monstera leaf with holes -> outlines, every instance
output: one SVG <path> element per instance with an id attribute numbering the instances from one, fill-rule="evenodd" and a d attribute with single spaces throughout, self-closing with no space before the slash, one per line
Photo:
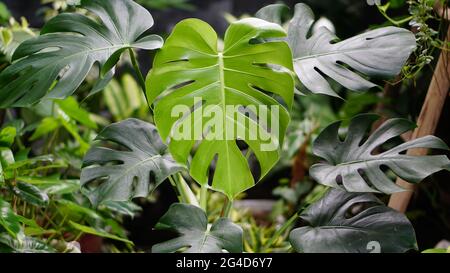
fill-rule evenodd
<path id="1" fill-rule="evenodd" d="M 188 253 L 221 253 L 225 251 L 232 253 L 241 253 L 243 250 L 243 231 L 241 227 L 233 223 L 227 218 L 220 218 L 208 229 L 208 222 L 206 214 L 203 210 L 195 206 L 184 204 L 173 204 L 167 213 L 163 216 L 155 227 L 156 229 L 169 230 L 175 231 L 179 235 L 176 238 L 153 246 L 152 253 L 168 253 L 180 251 Z"/>
<path id="2" fill-rule="evenodd" d="M 314 22 L 314 13 L 307 5 L 300 3 L 295 6 L 295 13 L 288 26 L 288 42 L 293 52 L 294 64 L 294 69 L 300 81 L 310 92 L 324 94 L 332 96 L 338 96 L 328 81 L 328 77 L 332 79 L 348 89 L 355 91 L 364 91 L 377 85 L 367 80 L 366 76 L 386 79 L 397 75 L 416 46 L 415 37 L 410 31 L 395 27 L 385 27 L 369 31 L 345 40 L 341 41 L 329 30 L 323 27 L 309 37 L 308 35 Z M 283 5 L 277 4 L 265 7 L 257 13 L 257 17 L 279 23 L 284 12 Z"/>
<path id="3" fill-rule="evenodd" d="M 289 240 L 296 251 L 307 253 L 350 253 L 357 252 L 366 253 L 370 252 L 401 253 L 413 249 L 417 249 L 417 245 L 414 230 L 406 216 L 386 206 L 372 194 L 363 194 L 349 193 L 336 189 L 331 189 L 319 200 L 305 210 L 299 217 L 307 224 L 290 232 Z"/>
<path id="4" fill-rule="evenodd" d="M 310 170 L 311 176 L 320 183 L 332 187 L 345 189 L 351 192 L 381 192 L 390 194 L 404 190 L 398 186 L 381 170 L 383 166 L 392 170 L 394 174 L 411 183 L 418 183 L 426 177 L 450 166 L 450 160 L 445 155 L 419 156 L 400 154 L 409 149 L 419 148 L 440 149 L 448 150 L 447 145 L 437 137 L 431 136 L 422 137 L 402 144 L 377 154 L 373 152 L 387 141 L 412 129 L 416 126 L 406 119 L 390 119 L 383 124 L 364 141 L 365 136 L 372 123 L 380 117 L 376 115 L 365 114 L 353 118 L 348 128 L 348 132 L 344 141 L 340 140 L 339 133 L 340 121 L 332 124 L 323 130 L 313 144 L 313 153 L 326 160 L 326 162 L 313 165 Z"/>
<path id="5" fill-rule="evenodd" d="M 212 188 L 223 192 L 230 198 L 253 186 L 255 182 L 247 160 L 250 154 L 243 155 L 235 140 L 243 140 L 248 146 L 259 162 L 262 178 L 278 160 L 284 133 L 289 122 L 289 110 L 292 104 L 294 84 L 293 79 L 288 69 L 292 69 L 292 56 L 287 43 L 280 41 L 265 41 L 265 39 L 285 37 L 286 33 L 279 25 L 255 18 L 248 18 L 233 23 L 226 32 L 223 51 L 219 49 L 217 33 L 206 23 L 196 19 L 188 19 L 177 24 L 164 46 L 156 55 L 153 67 L 147 79 L 149 102 L 155 103 L 155 121 L 163 140 L 170 138 L 169 148 L 175 159 L 182 163 L 187 163 L 192 150 L 196 150 L 190 165 L 190 175 L 201 184 L 208 184 L 208 173 L 211 163 L 216 160 L 214 175 L 212 179 Z M 227 111 L 231 106 L 250 109 L 248 113 Z M 184 106 L 185 111 L 181 116 L 172 113 L 178 106 Z M 220 123 L 210 127 L 205 126 L 218 115 Z M 182 136 L 182 128 L 191 128 L 191 134 L 187 137 Z M 260 106 L 267 106 L 266 119 L 261 115 Z M 252 127 L 258 129 L 257 137 L 251 137 Z M 207 108 L 214 109 L 215 113 L 208 117 Z"/>
<path id="6" fill-rule="evenodd" d="M 166 146 L 162 142 L 156 129 L 153 125 L 136 119 L 126 119 L 128 120 L 113 124 L 107 127 L 97 136 L 96 140 L 111 142 L 122 147 L 115 149 L 104 146 L 96 146 L 90 149 L 83 160 L 84 166 L 82 170 L 80 181 L 85 190 L 86 194 L 92 203 L 96 205 L 109 201 L 127 201 L 135 197 L 146 197 L 150 192 L 170 175 L 182 170 L 182 167 L 175 163 L 168 151 Z"/>
<path id="7" fill-rule="evenodd" d="M 0 74 L 0 107 L 27 106 L 36 102 L 44 97 L 62 99 L 70 95 L 78 88 L 94 65 L 98 64 L 101 70 L 100 77 L 91 92 L 102 90 L 114 74 L 114 67 L 123 52 L 128 49 L 136 48 L 149 50 L 161 47 L 163 43 L 162 38 L 156 35 L 147 35 L 146 31 L 153 25 L 153 18 L 147 10 L 130 0 L 81 0 L 81 6 L 96 15 L 98 20 L 83 15 L 72 13 L 63 13 L 50 20 L 43 28 L 39 37 L 30 39 L 21 44 L 14 53 L 13 58 L 14 63 Z"/>

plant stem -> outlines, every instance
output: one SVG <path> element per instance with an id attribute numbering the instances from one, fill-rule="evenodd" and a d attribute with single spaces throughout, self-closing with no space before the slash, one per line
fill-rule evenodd
<path id="1" fill-rule="evenodd" d="M 131 59 L 132 64 L 136 74 L 137 74 L 139 83 L 141 87 L 147 102 L 148 102 L 147 98 L 146 89 L 145 79 L 139 67 L 139 65 L 133 49 L 130 48 L 129 50 L 129 54 Z"/>
<path id="2" fill-rule="evenodd" d="M 207 202 L 208 192 L 208 188 L 207 184 L 205 184 L 201 186 L 200 197 L 200 206 L 205 212 L 206 214 L 207 210 Z"/>
<path id="3" fill-rule="evenodd" d="M 221 217 L 223 217 L 228 218 L 230 215 L 231 209 L 233 205 L 233 201 L 227 198 L 223 208 L 222 210 Z"/>
<path id="4" fill-rule="evenodd" d="M 283 235 L 283 233 L 291 227 L 297 219 L 299 215 L 297 214 L 299 213 L 295 213 L 292 217 L 287 220 L 274 234 L 267 242 L 264 246 L 263 249 L 263 251 L 271 247 L 276 240 L 281 236 Z"/>
<path id="5" fill-rule="evenodd" d="M 171 176 L 168 177 L 168 178 L 177 195 L 178 201 L 181 203 L 185 203 L 185 201 L 183 197 L 182 197 L 180 192 L 179 191 L 177 184 L 175 181 L 175 179 Z"/>
<path id="6" fill-rule="evenodd" d="M 200 207 L 198 200 L 180 173 L 178 173 L 177 177 L 171 176 L 168 177 L 169 180 L 174 187 L 178 195 L 178 198 L 181 203 L 185 203 Z"/>

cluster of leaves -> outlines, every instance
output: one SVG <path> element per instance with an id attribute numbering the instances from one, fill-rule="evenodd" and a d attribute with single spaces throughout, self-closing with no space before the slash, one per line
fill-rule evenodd
<path id="1" fill-rule="evenodd" d="M 406 66 L 405 65 L 404 73 L 406 77 L 412 78 L 418 74 L 423 68 L 432 62 L 433 58 L 434 49 L 442 49 L 447 44 L 439 36 L 440 29 L 436 30 L 431 26 L 432 22 L 439 22 L 439 29 L 443 24 L 443 18 L 439 16 L 449 16 L 445 13 L 437 16 L 434 9 L 437 1 L 446 11 L 449 2 L 445 0 L 436 1 L 420 0 L 418 1 L 408 1 L 411 18 L 409 25 L 418 32 L 416 34 L 418 47 L 415 53 L 415 61 Z"/>
<path id="2" fill-rule="evenodd" d="M 39 13 L 43 14 L 44 19 L 47 21 L 59 14 L 59 13 L 74 10 L 76 10 L 76 5 L 80 4 L 80 0 L 41 0 L 41 4 L 44 5 L 41 9 L 40 7 Z M 82 12 L 81 10 L 77 10 L 78 12 Z"/>
<path id="3" fill-rule="evenodd" d="M 83 234 L 90 234 L 124 242 L 131 247 L 132 243 L 126 239 L 126 235 L 120 223 L 121 215 L 132 216 L 141 209 L 128 202 L 114 202 L 106 203 L 96 211 L 90 208 L 89 203 L 80 190 L 79 176 L 82 157 L 89 146 L 87 137 L 97 126 L 86 111 L 80 107 L 73 97 L 56 103 L 42 103 L 22 114 L 23 119 L 11 119 L 5 124 L 0 133 L 1 144 L 0 185 L 0 197 L 4 211 L 8 211 L 9 218 L 2 218 L 4 229 L 2 233 L 4 247 L 9 247 L 2 250 L 7 252 L 72 251 L 73 245 L 69 242 L 78 240 Z M 35 144 L 41 143 L 42 148 L 28 148 L 24 147 L 29 142 L 31 147 Z M 9 229 L 9 225 L 14 226 L 17 221 L 19 229 Z M 80 132 L 80 127 L 85 129 L 84 137 Z M 27 117 L 27 115 L 34 115 L 34 120 Z M 51 109 L 55 114 L 47 114 Z M 29 156 L 37 153 L 41 156 Z"/>
<path id="4" fill-rule="evenodd" d="M 388 21 L 388 23 L 397 26 L 408 24 L 415 34 L 417 43 L 417 47 L 411 59 L 403 68 L 403 77 L 410 79 L 415 79 L 423 69 L 424 67 L 429 66 L 434 59 L 434 54 L 436 50 L 446 47 L 447 42 L 445 41 L 446 37 L 440 37 L 439 33 L 443 32 L 442 29 L 445 25 L 445 18 L 448 17 L 447 10 L 448 4 L 448 0 L 389 0 L 386 4 L 378 6 L 379 11 Z M 394 18 L 388 15 L 389 11 L 404 8 L 406 5 L 409 14 Z"/>
<path id="5" fill-rule="evenodd" d="M 0 197 L 2 214 L 0 229 L 1 239 L 0 244 L 1 252 L 80 252 L 80 246 L 76 241 L 88 234 L 122 242 L 121 248 L 126 247 L 131 250 L 133 243 L 126 239 L 127 235 L 122 225 L 123 217 L 133 217 L 141 208 L 130 202 L 106 202 L 94 210 L 80 188 L 80 173 L 82 165 L 82 158 L 90 147 L 90 143 L 97 133 L 99 125 L 109 125 L 109 120 L 85 110 L 85 105 L 78 102 L 74 96 L 63 100 L 44 100 L 27 108 L 17 109 L 12 108 L 0 111 L 0 116 L 5 120 L 0 129 Z M 129 90 L 128 97 L 116 98 L 125 94 L 119 84 L 115 80 L 108 85 L 104 94 L 106 105 L 112 115 L 111 119 L 125 118 L 139 112 L 141 117 L 149 119 L 145 101 L 142 94 L 134 90 Z M 18 23 L 11 17 L 8 24 L 1 27 L 1 36 L 2 68 L 8 69 L 14 61 L 13 56 L 20 44 L 27 40 L 38 39 L 37 30 L 30 29 L 25 19 Z M 123 81 L 130 89 L 139 85 L 130 75 L 124 74 Z M 95 78 L 88 74 L 83 87 L 89 89 L 95 84 Z M 119 109 L 117 100 L 130 102 L 126 109 Z M 105 243 L 106 251 L 114 251 L 115 245 Z"/>

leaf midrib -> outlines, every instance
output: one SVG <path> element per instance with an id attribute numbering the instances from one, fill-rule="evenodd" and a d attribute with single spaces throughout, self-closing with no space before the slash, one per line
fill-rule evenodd
<path id="1" fill-rule="evenodd" d="M 226 110 L 226 104 L 225 83 L 225 75 L 224 70 L 225 72 L 224 61 L 224 57 L 222 52 L 218 52 L 219 75 L 220 87 L 222 101 L 221 105 L 222 111 L 222 113 L 227 113 Z M 225 141 L 226 156 L 227 166 L 231 166 L 230 163 L 229 148 L 228 141 Z M 227 115 L 222 115 L 222 121 L 225 128 L 224 129 L 224 137 L 226 138 L 228 134 L 227 131 L 227 126 L 225 126 L 227 117 L 225 116 Z M 230 168 L 226 168 L 227 172 L 227 178 L 231 177 L 230 176 Z M 231 193 L 230 183 L 227 183 L 227 187 Z"/>
<path id="2" fill-rule="evenodd" d="M 366 48 L 359 48 L 357 49 L 349 49 L 338 51 L 340 50 L 335 50 L 323 53 L 315 54 L 297 58 L 293 58 L 294 62 L 297 61 L 302 61 L 304 60 L 317 58 L 327 56 L 342 54 L 345 54 L 355 52 L 366 51 L 370 49 Z M 371 48 L 370 50 L 377 50 L 372 48 Z"/>
<path id="3" fill-rule="evenodd" d="M 377 156 L 377 157 L 365 160 L 356 160 L 347 162 L 339 163 L 332 166 L 338 167 L 350 165 L 362 163 L 365 163 L 374 161 L 389 160 L 403 159 L 406 155 L 397 155 L 395 156 L 389 156 L 385 157 Z"/>

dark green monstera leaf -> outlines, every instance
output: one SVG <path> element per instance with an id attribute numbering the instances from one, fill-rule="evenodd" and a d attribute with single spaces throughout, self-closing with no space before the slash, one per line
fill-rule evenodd
<path id="1" fill-rule="evenodd" d="M 350 193 L 337 189 L 331 189 L 319 200 L 306 209 L 300 217 L 306 225 L 295 229 L 290 233 L 289 240 L 296 251 L 307 253 L 366 253 L 370 252 L 397 253 L 402 253 L 412 249 L 417 249 L 417 245 L 414 230 L 406 216 L 386 206 L 373 195 L 368 193 L 364 194 Z"/>
<path id="2" fill-rule="evenodd" d="M 62 99 L 72 94 L 80 85 L 86 77 L 94 64 L 98 64 L 102 72 L 93 92 L 103 89 L 112 77 L 114 73 L 114 66 L 118 61 L 122 52 L 131 48 L 145 49 L 149 50 L 161 47 L 163 43 L 162 38 L 156 35 L 147 35 L 146 31 L 153 25 L 153 18 L 148 11 L 131 0 L 81 0 L 81 6 L 96 15 L 98 20 L 83 15 L 72 13 L 63 13 L 51 19 L 43 28 L 40 36 L 26 41 L 19 46 L 14 53 L 13 58 L 14 63 L 0 74 L 0 107 L 27 106 L 36 102 L 44 97 Z"/>
<path id="3" fill-rule="evenodd" d="M 280 25 L 282 25 L 284 22 L 289 13 L 289 8 L 287 5 L 283 4 L 273 4 L 264 7 L 259 10 L 255 15 L 255 17 L 271 22 L 276 23 Z"/>
<path id="4" fill-rule="evenodd" d="M 439 149 L 448 150 L 447 145 L 437 137 L 427 136 L 407 142 L 375 155 L 374 150 L 389 140 L 413 129 L 415 125 L 406 119 L 390 119 L 383 124 L 365 140 L 366 134 L 371 125 L 380 116 L 367 114 L 354 117 L 349 126 L 346 138 L 342 142 L 339 136 L 340 121 L 332 124 L 323 130 L 314 142 L 313 147 L 313 154 L 326 160 L 326 162 L 313 165 L 310 170 L 311 177 L 322 184 L 332 187 L 345 189 L 351 192 L 381 192 L 390 194 L 404 190 L 398 186 L 383 172 L 382 167 L 387 167 L 397 176 L 411 183 L 418 183 L 431 174 L 447 168 L 450 164 L 449 159 L 445 155 L 417 156 L 401 154 L 409 149 L 418 148 Z"/>
<path id="5" fill-rule="evenodd" d="M 241 151 L 236 141 L 241 140 L 247 144 L 259 163 L 262 177 L 267 174 L 280 157 L 280 149 L 289 119 L 289 110 L 292 104 L 294 92 L 294 82 L 290 71 L 292 67 L 292 56 L 287 43 L 280 41 L 265 41 L 265 39 L 286 37 L 286 32 L 279 25 L 255 18 L 247 18 L 231 24 L 225 35 L 223 50 L 219 49 L 218 37 L 215 31 L 206 23 L 197 19 L 187 19 L 177 24 L 164 46 L 156 55 L 153 67 L 147 78 L 147 96 L 150 102 L 155 104 L 155 121 L 164 141 L 170 138 L 169 149 L 178 162 L 187 163 L 193 150 L 195 150 L 190 166 L 190 174 L 198 182 L 203 185 L 208 183 L 208 173 L 212 162 L 216 159 L 215 170 L 211 185 L 212 189 L 223 192 L 230 198 L 253 186 L 255 181 L 249 166 L 247 157 Z M 192 127 L 190 135 L 185 137 L 179 132 L 185 128 Z M 181 116 L 172 112 L 181 106 L 186 109 Z M 247 108 L 247 114 L 240 110 L 232 112 L 236 107 Z M 266 107 L 266 115 L 262 114 L 261 107 Z M 221 116 L 216 124 L 217 116 Z M 265 145 L 273 147 L 266 149 Z"/>
<path id="6" fill-rule="evenodd" d="M 225 251 L 232 253 L 241 253 L 243 250 L 243 231 L 241 227 L 233 223 L 227 218 L 220 218 L 209 227 L 207 217 L 204 211 L 196 206 L 176 203 L 172 205 L 167 213 L 163 216 L 155 227 L 156 229 L 171 230 L 178 233 L 178 237 L 168 241 L 153 246 L 152 252 L 157 253 L 168 253 L 180 251 L 188 253 L 221 253 Z"/>
<path id="7" fill-rule="evenodd" d="M 156 129 L 153 125 L 136 119 L 126 119 L 128 120 L 113 124 L 107 127 L 97 136 L 96 140 L 111 142 L 121 146 L 116 149 L 110 148 L 105 145 L 101 146 L 95 146 L 88 151 L 83 161 L 84 167 L 82 170 L 80 182 L 92 203 L 97 205 L 106 201 L 127 201 L 135 197 L 146 197 L 149 193 L 169 176 L 183 169 L 181 166 L 174 162 L 166 147 L 162 142 Z"/>
<path id="8" fill-rule="evenodd" d="M 300 3 L 295 6 L 295 13 L 288 27 L 288 42 L 293 52 L 294 64 L 294 69 L 300 81 L 310 92 L 324 94 L 332 96 L 339 96 L 331 86 L 327 79 L 329 77 L 346 88 L 355 91 L 364 91 L 375 86 L 375 84 L 367 80 L 365 76 L 385 79 L 397 75 L 416 46 L 415 36 L 408 30 L 395 27 L 385 27 L 372 30 L 345 40 L 341 41 L 329 30 L 323 27 L 308 37 L 315 20 L 313 11 L 306 4 Z M 261 9 L 256 15 L 261 18 L 279 23 L 284 9 L 278 3 Z"/>

